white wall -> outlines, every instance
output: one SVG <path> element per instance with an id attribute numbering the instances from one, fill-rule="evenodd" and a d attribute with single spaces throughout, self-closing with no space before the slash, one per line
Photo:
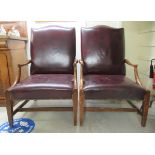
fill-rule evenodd
<path id="1" fill-rule="evenodd" d="M 121 28 L 122 26 L 122 22 L 120 21 L 85 21 L 85 26 L 88 27 L 99 25 L 104 25 L 117 28 Z"/>

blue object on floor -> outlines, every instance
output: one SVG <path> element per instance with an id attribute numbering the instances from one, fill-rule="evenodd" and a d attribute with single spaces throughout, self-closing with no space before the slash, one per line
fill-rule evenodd
<path id="1" fill-rule="evenodd" d="M 34 129 L 35 125 L 34 121 L 30 119 L 26 118 L 22 118 L 18 119 L 14 119 L 13 126 L 12 128 L 9 127 L 9 123 L 7 122 L 1 125 L 0 126 L 0 133 L 29 133 Z"/>

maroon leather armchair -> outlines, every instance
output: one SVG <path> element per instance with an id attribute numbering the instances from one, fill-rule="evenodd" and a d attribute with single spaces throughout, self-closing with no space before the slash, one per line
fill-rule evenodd
<path id="1" fill-rule="evenodd" d="M 74 125 L 78 124 L 77 123 L 77 87 L 76 62 L 75 58 L 76 54 L 75 43 L 75 28 L 69 28 L 57 26 L 46 26 L 48 27 L 38 28 L 32 29 L 31 38 L 31 47 L 30 51 L 31 55 L 31 60 L 26 63 L 27 64 L 18 65 L 19 69 L 19 74 L 14 84 L 6 91 L 7 101 L 7 111 L 9 123 L 12 128 L 13 122 L 13 115 L 18 112 L 25 111 L 73 111 L 73 115 Z M 73 107 L 38 107 L 24 108 L 23 106 L 30 100 L 56 99 L 71 99 L 72 97 L 73 103 Z M 30 76 L 24 80 L 20 82 L 21 69 L 23 66 L 31 64 L 30 69 Z M 14 102 L 16 100 L 23 100 L 23 103 L 13 110 Z"/>
<path id="2" fill-rule="evenodd" d="M 140 81 L 137 70 L 137 65 L 132 64 L 127 60 L 125 59 L 124 40 L 124 29 L 122 28 L 118 29 L 110 27 L 104 26 L 95 26 L 97 27 L 83 28 L 81 30 L 81 50 L 82 58 L 79 62 L 81 65 L 80 90 L 80 98 L 79 102 L 80 106 L 80 125 L 83 125 L 84 113 L 85 111 L 89 111 L 93 112 L 100 111 L 98 112 L 105 111 L 117 111 L 138 112 L 142 116 L 141 123 L 142 127 L 146 125 L 149 104 L 150 92 L 143 87 Z M 86 99 L 106 99 L 127 100 L 129 104 L 130 102 L 131 108 L 122 108 L 98 107 L 86 107 L 85 102 Z M 135 76 L 135 82 L 126 77 L 125 64 L 127 64 L 133 67 Z M 143 100 L 141 108 L 139 108 L 131 102 L 133 100 Z"/>

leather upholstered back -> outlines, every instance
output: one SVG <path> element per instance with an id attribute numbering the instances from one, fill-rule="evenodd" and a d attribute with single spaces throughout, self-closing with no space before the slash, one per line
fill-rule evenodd
<path id="1" fill-rule="evenodd" d="M 31 69 L 31 74 L 53 74 L 51 73 L 57 74 L 61 73 L 61 74 L 65 73 L 66 74 L 72 74 L 73 72 L 73 64 L 75 57 L 75 29 L 73 28 L 68 28 L 57 26 L 48 26 L 46 27 L 40 28 L 36 28 L 31 30 L 31 58 L 32 62 Z"/>
<path id="2" fill-rule="evenodd" d="M 124 55 L 125 51 L 124 50 L 124 30 L 125 29 L 121 28 L 118 29 L 105 26 L 95 26 L 97 27 L 86 28 L 82 28 L 81 31 L 81 44 L 82 58 L 84 62 L 84 74 L 95 74 L 114 75 L 125 75 Z"/>

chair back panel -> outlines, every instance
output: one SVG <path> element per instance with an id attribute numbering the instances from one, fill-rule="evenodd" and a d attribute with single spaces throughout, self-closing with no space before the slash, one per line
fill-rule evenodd
<path id="1" fill-rule="evenodd" d="M 32 62 L 31 67 L 31 74 L 50 74 L 54 73 L 57 74 L 61 73 L 72 74 L 73 72 L 73 64 L 75 57 L 75 28 L 68 28 L 57 26 L 48 26 L 46 27 L 40 28 L 36 28 L 31 30 L 31 58 Z"/>
<path id="2" fill-rule="evenodd" d="M 115 75 L 125 75 L 124 55 L 124 30 L 125 29 L 121 28 L 118 29 L 105 26 L 95 26 L 97 27 L 86 28 L 82 28 L 81 31 L 81 44 L 82 58 L 84 62 L 84 74 L 96 74 Z"/>

